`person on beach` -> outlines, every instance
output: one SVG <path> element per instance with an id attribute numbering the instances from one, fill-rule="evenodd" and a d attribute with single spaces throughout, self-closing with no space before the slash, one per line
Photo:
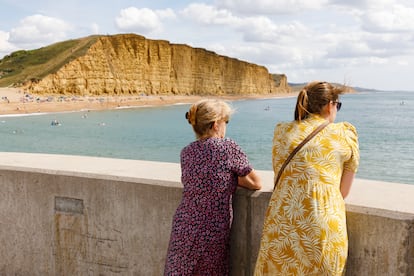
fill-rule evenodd
<path id="1" fill-rule="evenodd" d="M 358 137 L 355 127 L 347 122 L 333 123 L 340 108 L 339 95 L 344 91 L 342 87 L 335 87 L 329 83 L 316 81 L 308 84 L 298 93 L 294 121 L 277 124 L 274 131 L 272 154 L 273 169 L 275 174 L 275 187 L 266 211 L 262 235 L 254 275 L 342 275 L 347 258 L 348 242 L 344 199 L 348 194 L 359 164 L 359 154 Z M 291 152 L 311 133 L 321 125 L 325 126 L 296 153 L 281 173 L 278 181 L 279 171 Z"/>
<path id="2" fill-rule="evenodd" d="M 229 246 L 230 230 L 232 222 L 232 197 L 238 186 L 254 190 L 261 189 L 261 179 L 252 167 L 246 155 L 235 141 L 225 137 L 226 127 L 233 110 L 226 102 L 218 100 L 202 100 L 192 105 L 186 114 L 186 118 L 193 128 L 197 139 L 182 149 L 181 154 L 181 179 L 184 187 L 181 201 L 174 215 L 171 234 L 166 261 L 164 275 L 229 275 Z"/>

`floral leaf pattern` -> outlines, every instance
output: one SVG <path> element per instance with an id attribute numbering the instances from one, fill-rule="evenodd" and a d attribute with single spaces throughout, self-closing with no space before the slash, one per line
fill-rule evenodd
<path id="1" fill-rule="evenodd" d="M 270 200 L 266 214 L 258 257 L 254 276 L 269 275 L 342 275 L 347 256 L 348 244 L 345 210 L 345 204 L 340 191 L 340 182 L 343 170 L 357 171 L 359 160 L 358 136 L 355 127 L 348 122 L 330 124 L 305 145 L 294 157 L 286 167 Z M 308 135 L 325 120 L 319 116 L 313 115 L 301 122 L 280 123 L 275 128 L 273 141 L 272 156 L 273 168 L 276 176 L 285 159 L 293 149 Z"/>

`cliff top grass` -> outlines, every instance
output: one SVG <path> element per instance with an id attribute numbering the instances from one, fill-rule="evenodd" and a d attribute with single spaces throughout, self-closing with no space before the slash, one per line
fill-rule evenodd
<path id="1" fill-rule="evenodd" d="M 28 81 L 36 82 L 49 74 L 57 72 L 59 69 L 67 63 L 85 54 L 90 47 L 100 36 L 88 36 L 88 37 L 60 42 L 48 46 L 33 50 L 19 50 L 5 56 L 0 62 L 0 87 L 17 87 Z"/>

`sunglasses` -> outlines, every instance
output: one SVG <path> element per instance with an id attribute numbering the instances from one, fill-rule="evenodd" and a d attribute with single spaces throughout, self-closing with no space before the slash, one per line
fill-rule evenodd
<path id="1" fill-rule="evenodd" d="M 337 110 L 338 111 L 341 109 L 342 103 L 338 101 L 336 101 L 331 103 L 336 104 Z"/>

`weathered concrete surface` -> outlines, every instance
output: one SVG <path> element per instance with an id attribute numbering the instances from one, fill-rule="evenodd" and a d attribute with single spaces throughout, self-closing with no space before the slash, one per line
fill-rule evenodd
<path id="1" fill-rule="evenodd" d="M 181 191 L 179 187 L 179 164 L 158 163 L 65 156 L 57 156 L 1 153 L 0 178 L 0 275 L 162 275 L 163 266 L 173 213 L 181 197 Z M 56 210 L 56 198 L 74 199 L 83 201 L 83 213 Z"/>
<path id="2" fill-rule="evenodd" d="M 347 267 L 347 275 L 359 276 L 360 275 L 414 275 L 414 185 L 408 185 L 367 180 L 361 180 L 357 179 L 356 184 L 347 201 L 347 218 L 349 241 L 349 257 Z"/>
<path id="3" fill-rule="evenodd" d="M 0 275 L 162 275 L 171 226 L 172 217 L 181 197 L 180 171 L 179 164 L 103 158 L 38 154 L 0 153 Z M 414 192 L 414 186 L 357 179 L 347 202 L 348 227 L 350 248 L 346 275 L 414 275 Z M 239 188 L 235 198 L 234 219 L 232 241 L 232 275 L 252 275 L 259 245 L 263 219 L 272 188 L 273 173 L 269 171 L 259 171 L 266 185 L 261 191 L 254 192 Z"/>

